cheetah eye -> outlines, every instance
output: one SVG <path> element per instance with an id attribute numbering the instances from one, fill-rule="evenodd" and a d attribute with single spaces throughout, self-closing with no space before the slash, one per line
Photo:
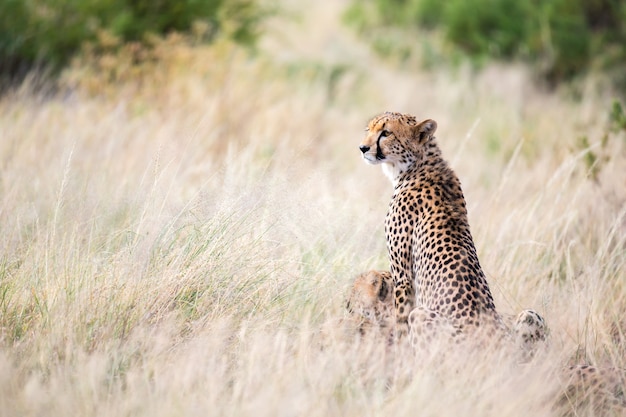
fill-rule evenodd
<path id="1" fill-rule="evenodd" d="M 391 135 L 391 132 L 387 130 L 383 130 L 381 133 L 381 137 L 387 137 Z"/>

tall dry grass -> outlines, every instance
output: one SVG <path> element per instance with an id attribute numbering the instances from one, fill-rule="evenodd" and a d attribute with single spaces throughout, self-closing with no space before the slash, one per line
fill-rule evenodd
<path id="1" fill-rule="evenodd" d="M 445 69 L 431 74 L 387 64 L 356 42 L 338 23 L 341 3 L 320 5 L 284 2 L 283 9 L 300 18 L 273 25 L 260 52 L 252 56 L 227 43 L 191 47 L 177 38 L 157 44 L 158 64 L 134 74 L 121 54 L 78 65 L 67 75 L 68 90 L 44 96 L 25 87 L 0 99 L 0 415 L 17 415 L 309 415 L 316 416 L 411 415 L 552 416 L 563 410 L 553 408 L 563 365 L 588 361 L 603 367 L 625 366 L 626 242 L 625 134 L 608 132 L 609 95 L 588 87 L 580 99 L 538 91 L 521 67 L 491 67 L 479 74 Z M 378 340 L 358 339 L 342 324 L 344 291 L 357 271 L 387 267 L 382 221 L 392 189 L 380 171 L 361 163 L 357 146 L 368 118 L 382 110 L 404 111 L 438 120 L 440 144 L 463 182 L 475 240 L 499 310 L 510 315 L 528 306 L 541 311 L 551 328 L 551 343 L 546 352 L 529 365 L 518 367 L 499 352 L 437 354 L 436 358 L 399 359 Z M 597 179 L 589 176 L 588 151 L 599 155 Z M 591 149 L 580 146 L 580 137 L 587 136 Z"/>

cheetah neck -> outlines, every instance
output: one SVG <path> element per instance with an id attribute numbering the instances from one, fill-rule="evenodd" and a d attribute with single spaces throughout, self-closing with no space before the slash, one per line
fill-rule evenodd
<path id="1" fill-rule="evenodd" d="M 383 163 L 382 168 L 383 172 L 392 183 L 395 188 L 398 184 L 401 176 L 410 168 L 411 164 L 409 163 Z"/>
<path id="2" fill-rule="evenodd" d="M 400 161 L 388 162 L 382 162 L 382 168 L 383 172 L 392 183 L 394 187 L 397 187 L 405 173 L 425 164 L 435 165 L 438 163 L 443 161 L 440 150 L 437 144 L 435 137 L 431 137 L 424 145 L 424 150 L 414 151 L 413 153 L 403 155 Z"/>

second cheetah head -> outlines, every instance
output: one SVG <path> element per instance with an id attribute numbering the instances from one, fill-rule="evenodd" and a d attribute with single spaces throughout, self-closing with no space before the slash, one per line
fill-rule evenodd
<path id="1" fill-rule="evenodd" d="M 346 306 L 349 314 L 363 323 L 384 327 L 391 323 L 393 319 L 393 310 L 392 291 L 393 289 L 391 273 L 387 271 L 377 271 L 373 270 L 359 274 L 355 279 L 348 295 Z"/>

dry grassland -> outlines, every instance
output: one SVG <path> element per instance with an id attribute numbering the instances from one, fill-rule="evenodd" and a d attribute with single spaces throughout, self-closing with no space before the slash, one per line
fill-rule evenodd
<path id="1" fill-rule="evenodd" d="M 603 367 L 626 367 L 626 142 L 623 134 L 609 131 L 610 95 L 587 84 L 579 99 L 566 92 L 549 93 L 538 90 L 523 68 L 491 66 L 477 75 L 463 69 L 429 72 L 401 68 L 372 54 L 338 23 L 342 2 L 291 2 L 282 7 L 298 19 L 279 19 L 253 57 L 225 41 L 206 48 L 171 39 L 156 48 L 162 60 L 140 75 L 125 67 L 123 57 L 108 56 L 90 67 L 77 67 L 65 76 L 72 89 L 46 95 L 23 88 L 0 99 L 0 415 L 11 416 L 458 416 L 551 416 L 573 407 L 553 408 L 560 387 L 559 370 L 568 363 L 590 362 Z M 495 351 L 394 361 L 381 340 L 357 339 L 341 322 L 345 290 L 356 273 L 370 268 L 388 268 L 382 223 L 392 188 L 379 169 L 363 164 L 357 147 L 368 117 L 385 110 L 403 111 L 439 121 L 438 141 L 463 183 L 474 238 L 498 308 L 507 315 L 531 306 L 544 315 L 551 329 L 550 347 L 530 364 L 519 367 Z M 116 68 L 118 81 L 112 83 L 94 69 Z"/>

